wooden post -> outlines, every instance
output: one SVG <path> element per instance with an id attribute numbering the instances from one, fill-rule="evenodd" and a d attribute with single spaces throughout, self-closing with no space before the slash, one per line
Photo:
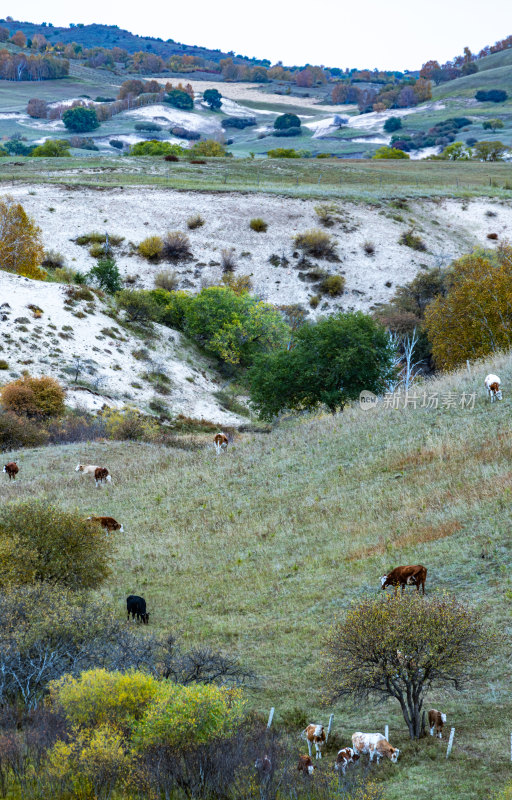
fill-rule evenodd
<path id="1" fill-rule="evenodd" d="M 512 760 L 512 732 L 511 735 L 511 745 L 510 743 L 511 751 L 511 762 Z"/>
<path id="2" fill-rule="evenodd" d="M 385 728 L 385 738 L 388 742 L 389 740 L 389 727 L 386 723 Z"/>
<path id="3" fill-rule="evenodd" d="M 455 730 L 452 726 L 446 754 L 446 758 L 448 758 L 451 752 L 453 744 Z"/>
<path id="4" fill-rule="evenodd" d="M 271 707 L 269 715 L 267 724 L 267 728 L 270 728 L 272 723 L 273 718 L 275 709 L 274 707 Z"/>
<path id="5" fill-rule="evenodd" d="M 326 744 L 331 731 L 334 714 L 331 714 L 329 718 L 329 721 L 326 736 Z"/>
<path id="6" fill-rule="evenodd" d="M 469 359 L 467 359 L 466 362 L 467 366 L 467 370 L 469 374 L 471 374 L 470 363 Z"/>

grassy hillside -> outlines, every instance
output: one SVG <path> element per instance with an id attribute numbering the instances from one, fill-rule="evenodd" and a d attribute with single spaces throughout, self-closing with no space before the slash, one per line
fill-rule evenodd
<path id="1" fill-rule="evenodd" d="M 508 163 L 402 161 L 325 159 L 234 159 L 212 158 L 199 165 L 184 160 L 174 164 L 152 157 L 105 158 L 93 153 L 89 157 L 38 159 L 21 157 L 1 158 L 0 180 L 6 191 L 14 183 L 81 185 L 97 188 L 123 186 L 153 186 L 183 190 L 265 192 L 291 196 L 320 198 L 339 197 L 368 203 L 398 197 L 488 197 L 510 198 L 512 189 L 512 165 Z"/>
<path id="2" fill-rule="evenodd" d="M 237 655 L 261 677 L 251 692 L 251 705 L 264 713 L 275 704 L 277 719 L 294 709 L 306 712 L 310 720 L 326 720 L 331 708 L 321 708 L 322 689 L 319 670 L 322 636 L 331 622 L 353 599 L 380 592 L 379 576 L 396 564 L 423 563 L 428 567 L 427 593 L 449 591 L 478 608 L 484 622 L 497 625 L 503 634 L 501 651 L 480 666 L 474 687 L 460 695 L 437 692 L 428 701 L 448 714 L 448 723 L 457 729 L 451 760 L 445 760 L 445 743 L 430 738 L 411 745 L 395 705 L 353 707 L 346 701 L 334 708 L 336 741 L 348 744 L 353 730 L 381 730 L 389 723 L 392 743 L 402 749 L 398 766 L 387 764 L 379 769 L 387 800 L 416 799 L 484 800 L 510 777 L 510 632 L 512 547 L 509 533 L 512 516 L 510 497 L 512 492 L 510 399 L 506 388 L 512 383 L 512 357 L 503 357 L 420 387 L 439 399 L 439 409 L 349 409 L 342 415 L 285 420 L 271 435 L 241 436 L 218 458 L 209 442 L 203 449 L 187 451 L 124 443 L 82 445 L 4 454 L 17 459 L 21 468 L 17 483 L 1 483 L 3 501 L 43 495 L 83 514 L 111 514 L 125 525 L 105 593 L 123 615 L 125 597 L 132 592 L 146 597 L 156 631 L 179 630 L 188 645 L 204 639 Z M 77 461 L 107 464 L 113 476 L 113 486 L 99 491 L 73 471 Z M 491 406 L 483 394 L 483 378 L 491 369 L 502 376 L 505 399 Z M 474 410 L 460 407 L 461 392 L 477 392 Z M 331 755 L 321 768 L 331 770 Z"/>

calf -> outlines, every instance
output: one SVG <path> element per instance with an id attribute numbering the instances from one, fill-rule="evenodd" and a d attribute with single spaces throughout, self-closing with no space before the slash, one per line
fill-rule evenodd
<path id="1" fill-rule="evenodd" d="M 131 613 L 132 619 L 136 619 L 144 624 L 148 624 L 149 620 L 149 614 L 146 610 L 146 602 L 143 597 L 131 595 L 127 597 L 127 620 L 129 621 Z"/>
<path id="2" fill-rule="evenodd" d="M 344 775 L 346 774 L 346 770 L 349 765 L 356 762 L 360 757 L 351 746 L 343 749 L 339 750 L 335 761 L 334 768 L 336 771 L 340 772 Z"/>
<path id="3" fill-rule="evenodd" d="M 228 445 L 228 437 L 223 433 L 217 433 L 214 438 L 214 442 L 217 454 L 218 455 L 221 451 L 226 449 Z"/>
<path id="4" fill-rule="evenodd" d="M 439 710 L 431 709 L 428 713 L 429 726 L 430 730 L 430 735 L 434 737 L 434 733 L 441 739 L 443 738 L 442 735 L 443 726 L 447 719 L 445 714 L 438 711 Z"/>
<path id="5" fill-rule="evenodd" d="M 501 381 L 499 377 L 493 374 L 489 374 L 485 379 L 485 386 L 489 397 L 492 403 L 496 400 L 502 400 L 502 392 L 500 387 Z"/>
<path id="6" fill-rule="evenodd" d="M 13 479 L 14 481 L 19 471 L 19 468 L 16 462 L 9 462 L 3 466 L 3 472 L 9 476 L 9 480 Z"/>
<path id="7" fill-rule="evenodd" d="M 406 585 L 411 585 L 416 586 L 417 592 L 422 587 L 423 594 L 425 594 L 425 584 L 427 572 L 426 566 L 418 565 L 412 566 L 399 566 L 386 575 L 381 577 L 382 590 L 384 590 L 390 585 L 397 588 L 401 587 L 403 593 Z"/>
<path id="8" fill-rule="evenodd" d="M 399 749 L 393 748 L 381 733 L 365 733 L 357 732 L 352 735 L 353 748 L 356 755 L 369 753 L 371 763 L 376 755 L 378 765 L 382 757 L 387 757 L 392 763 L 396 763 L 399 755 Z"/>
<path id="9" fill-rule="evenodd" d="M 312 775 L 315 768 L 312 761 L 310 755 L 300 755 L 299 758 L 297 769 L 300 772 L 304 775 Z"/>
<path id="10" fill-rule="evenodd" d="M 106 516 L 89 516 L 87 520 L 100 525 L 109 533 L 116 531 L 124 532 L 123 525 L 117 522 L 114 518 Z"/>
<path id="11" fill-rule="evenodd" d="M 321 749 L 327 740 L 326 734 L 323 726 L 319 724 L 310 724 L 301 732 L 301 738 L 307 741 L 309 754 L 311 758 L 312 752 L 312 744 L 315 744 L 316 754 L 316 759 L 322 759 Z"/>

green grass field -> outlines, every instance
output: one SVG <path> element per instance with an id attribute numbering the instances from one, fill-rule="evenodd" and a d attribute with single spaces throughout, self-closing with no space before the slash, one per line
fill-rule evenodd
<path id="1" fill-rule="evenodd" d="M 264 192 L 298 197 L 341 198 L 370 203 L 397 197 L 421 198 L 486 196 L 507 199 L 512 198 L 512 163 L 389 161 L 330 159 L 208 159 L 206 164 L 192 164 L 187 161 L 170 164 L 162 158 L 144 157 L 100 157 L 92 152 L 89 157 L 60 159 L 26 158 L 0 158 L 0 182 L 5 192 L 14 184 L 58 184 L 72 187 L 87 186 L 94 188 L 141 186 L 215 192 Z"/>
<path id="2" fill-rule="evenodd" d="M 153 631 L 178 631 L 188 646 L 203 640 L 236 655 L 260 677 L 250 692 L 250 705 L 264 714 L 275 705 L 277 720 L 294 709 L 306 712 L 310 721 L 325 721 L 334 710 L 336 742 L 348 744 L 354 730 L 381 731 L 389 724 L 391 742 L 402 749 L 398 766 L 387 764 L 379 769 L 387 800 L 447 798 L 451 800 L 488 800 L 510 777 L 510 735 L 512 728 L 512 700 L 510 692 L 510 616 L 512 608 L 511 475 L 512 439 L 511 409 L 512 357 L 502 357 L 418 387 L 438 397 L 439 408 L 378 409 L 363 411 L 356 406 L 337 416 L 306 417 L 282 422 L 270 435 L 240 435 L 223 455 L 217 457 L 208 438 L 201 450 L 166 449 L 152 445 L 108 442 L 6 453 L 3 459 L 16 458 L 21 468 L 17 482 L 1 484 L 2 501 L 43 496 L 83 515 L 108 514 L 123 522 L 126 533 L 117 536 L 117 553 L 104 592 L 123 618 L 125 597 L 132 592 L 146 597 Z M 475 607 L 485 624 L 496 625 L 502 635 L 500 649 L 476 669 L 474 686 L 460 694 L 437 691 L 427 701 L 448 714 L 448 725 L 457 728 L 452 758 L 445 760 L 446 743 L 429 738 L 411 744 L 397 707 L 392 704 L 355 706 L 346 701 L 334 707 L 322 707 L 321 663 L 322 637 L 336 615 L 363 595 L 380 593 L 379 576 L 395 565 L 421 562 L 428 567 L 427 593 L 448 591 Z M 73 472 L 77 461 L 107 464 L 114 478 L 111 487 L 96 490 L 92 481 Z M 492 369 L 502 377 L 505 399 L 491 406 L 483 393 L 483 377 Z M 456 406 L 463 391 L 477 394 L 474 410 Z M 321 769 L 332 770 L 330 753 Z"/>

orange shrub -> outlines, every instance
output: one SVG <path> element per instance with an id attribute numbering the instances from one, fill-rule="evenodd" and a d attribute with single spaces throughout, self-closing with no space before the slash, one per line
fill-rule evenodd
<path id="1" fill-rule="evenodd" d="M 4 386 L 0 392 L 1 403 L 5 409 L 18 415 L 33 418 L 47 418 L 61 416 L 64 412 L 64 391 L 55 379 L 45 376 L 37 378 L 27 375 Z"/>

